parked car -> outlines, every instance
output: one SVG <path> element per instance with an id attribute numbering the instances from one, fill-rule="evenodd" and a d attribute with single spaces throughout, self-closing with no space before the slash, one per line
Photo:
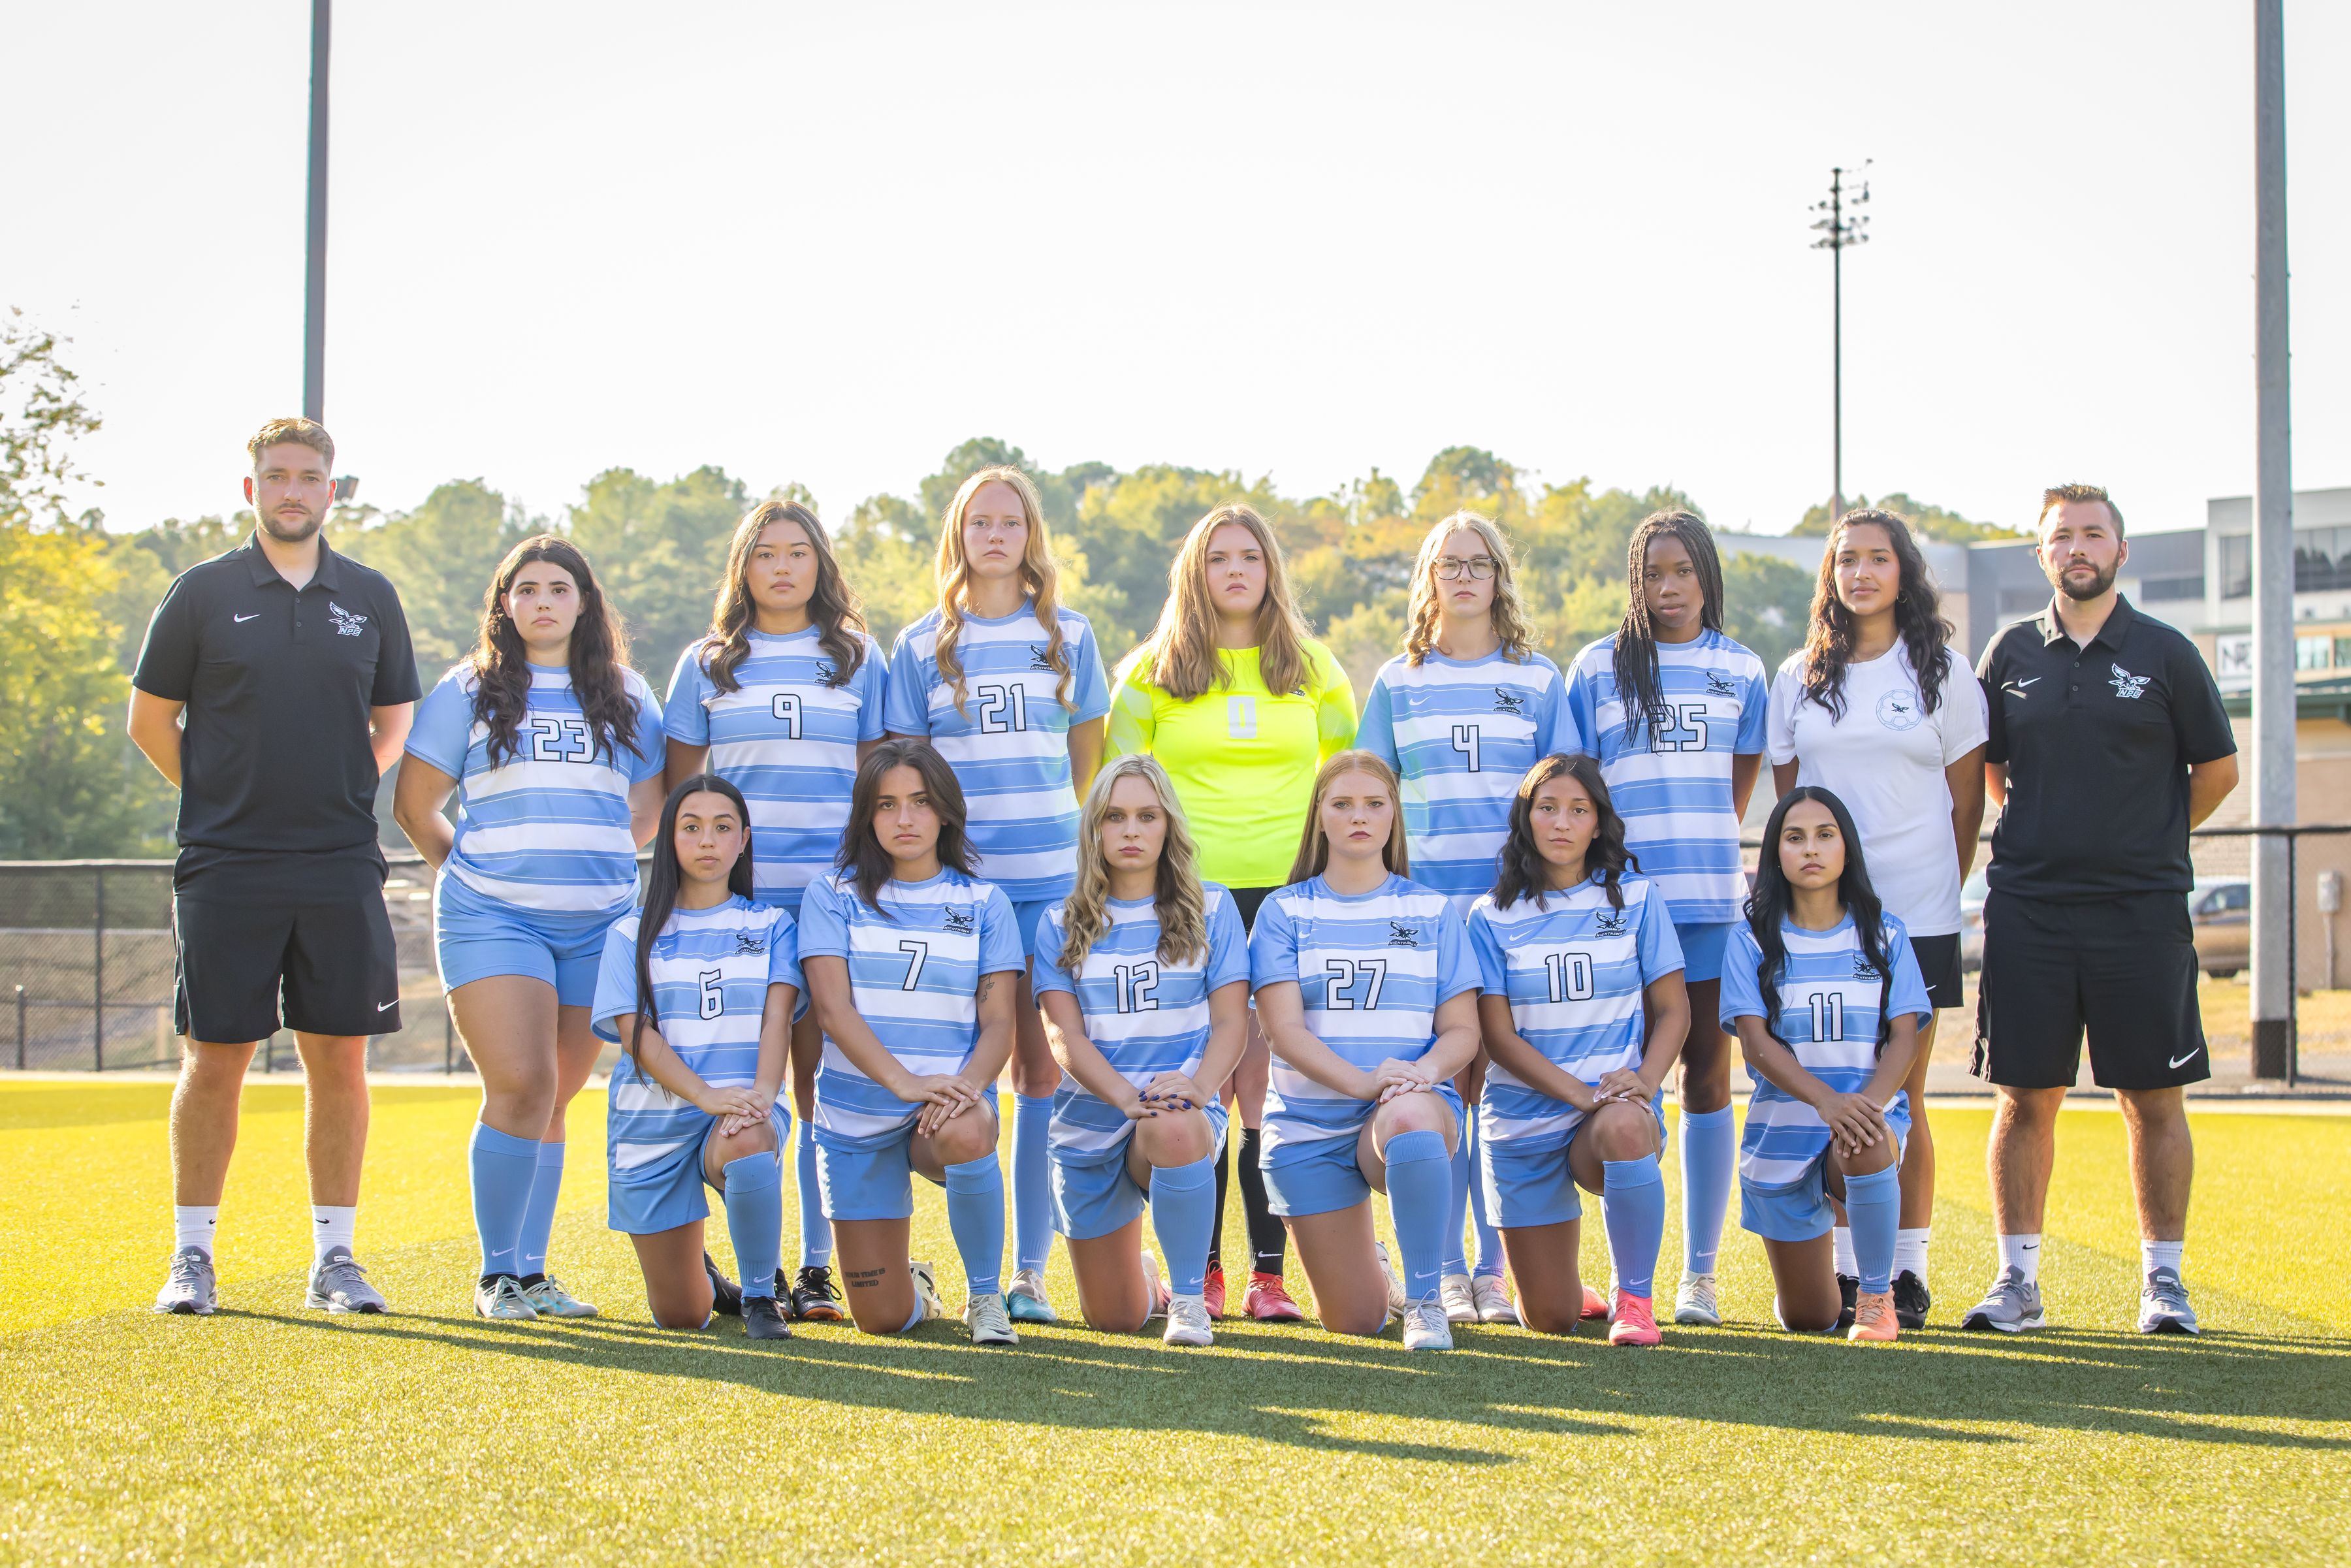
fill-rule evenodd
<path id="1" fill-rule="evenodd" d="M 2241 879 L 2199 883 L 2189 894 L 2192 932 L 2199 967 L 2204 973 L 2220 981 L 2232 978 L 2250 963 L 2250 883 Z"/>

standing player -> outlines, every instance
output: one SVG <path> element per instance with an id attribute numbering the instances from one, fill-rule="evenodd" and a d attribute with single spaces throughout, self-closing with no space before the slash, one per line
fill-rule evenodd
<path id="1" fill-rule="evenodd" d="M 820 524 L 799 504 L 769 500 L 754 509 L 737 528 L 707 635 L 684 650 L 673 674 L 664 712 L 669 789 L 707 768 L 741 789 L 754 815 L 756 898 L 797 913 L 805 885 L 830 871 L 844 829 L 857 765 L 883 738 L 886 666 Z M 841 1298 L 832 1281 L 831 1231 L 821 1211 L 811 1113 L 822 1031 L 806 1009 L 792 1032 L 792 1092 L 800 1121 L 795 1150 L 801 1254 L 789 1298 L 794 1318 L 838 1322 Z"/>
<path id="2" fill-rule="evenodd" d="M 927 737 L 955 770 L 969 806 L 975 876 L 1001 888 L 1015 910 L 1023 954 L 1034 957 L 1037 923 L 1044 908 L 1070 893 L 1075 871 L 1079 800 L 1098 765 L 1109 698 L 1102 664 L 1089 621 L 1058 603 L 1058 575 L 1039 497 L 1029 476 L 1015 467 L 985 467 L 963 482 L 946 510 L 935 557 L 939 605 L 900 634 L 892 656 L 885 727 L 894 739 Z M 1012 1064 L 1017 1112 L 1012 1139 L 1016 1268 L 1007 1291 L 1014 1318 L 1052 1322 L 1041 1273 L 1051 1248 L 1049 1143 L 1053 1097 L 1061 1078 L 1035 1009 L 1025 966 L 1012 983 L 1017 1026 Z"/>
<path id="3" fill-rule="evenodd" d="M 1770 744 L 1776 795 L 1805 783 L 1832 789 L 1853 813 L 1884 906 L 1906 927 L 1935 1009 L 1961 1006 L 1960 889 L 1975 856 L 1984 805 L 1982 755 L 1987 731 L 1982 690 L 1950 643 L 1935 587 L 1906 521 L 1889 511 L 1848 511 L 1833 530 L 1819 571 L 1806 646 L 1782 664 L 1771 687 Z M 1931 1303 L 1928 1267 L 1935 1174 L 1934 1147 L 1923 1098 L 1937 1023 L 1930 1012 L 1905 1087 L 1913 1122 L 1902 1161 L 1903 1209 L 1892 1291 L 1901 1327 L 1922 1328 Z M 1838 1276 L 1849 1305 L 1857 1288 L 1850 1233 L 1840 1226 L 1835 1238 Z"/>
<path id="4" fill-rule="evenodd" d="M 2181 1272 L 2194 1154 L 2182 1089 L 2210 1073 L 2197 993 L 2198 962 L 2183 895 L 2193 886 L 2189 836 L 2238 782 L 2234 739 L 2211 673 L 2193 643 L 2174 629 L 2137 612 L 2114 587 L 2128 552 L 2122 519 L 2103 488 L 2068 485 L 2045 491 L 2038 525 L 2040 562 L 2056 591 L 2040 617 L 2004 628 L 1984 651 L 1978 671 L 1988 701 L 1987 793 L 2001 808 L 1992 848 L 1974 1071 L 1995 1085 L 1997 1101 L 1988 1155 L 2001 1271 L 1962 1327 L 2015 1333 L 2044 1322 L 2039 1277 L 2043 1207 L 2055 1155 L 2055 1116 L 2078 1073 L 2085 1030 L 2096 1082 L 2114 1090 L 2123 1115 L 2142 1248 L 2139 1333 L 2198 1331 Z"/>
<path id="5" fill-rule="evenodd" d="M 1601 1195 L 1616 1281 L 1607 1309 L 1612 1344 L 1648 1346 L 1660 1343 L 1651 1296 L 1666 1209 L 1658 1160 L 1666 1136 L 1656 1096 L 1687 1030 L 1688 1002 L 1671 918 L 1654 883 L 1632 872 L 1622 822 L 1593 758 L 1551 756 L 1525 773 L 1513 801 L 1495 891 L 1474 904 L 1468 928 L 1482 975 L 1481 1025 L 1491 1061 L 1482 1087 L 1487 1130 L 1479 1171 L 1518 1283 L 1520 1318 L 1541 1333 L 1570 1333 L 1593 1304 L 1579 1272 L 1581 1187 Z"/>
<path id="6" fill-rule="evenodd" d="M 1900 1206 L 1899 1169 L 1911 1120 L 1906 1082 L 1920 1027 L 1933 1011 L 1901 920 L 1881 911 L 1852 817 L 1832 791 L 1804 785 L 1782 797 L 1771 815 L 1746 925 L 1734 932 L 1724 961 L 1720 1021 L 1737 1033 L 1755 1078 L 1740 1152 L 1741 1224 L 1761 1239 L 1775 1281 L 1775 1313 L 1782 1327 L 1801 1332 L 1834 1332 L 1844 1310 L 1832 1249 L 1833 1198 L 1843 1202 L 1850 1218 L 1859 1285 L 1849 1336 L 1855 1342 L 1893 1342 L 1900 1329 L 1890 1289 Z"/>
<path id="7" fill-rule="evenodd" d="M 381 772 L 398 759 L 419 688 L 398 594 L 385 577 L 334 552 L 319 533 L 334 494 L 332 438 L 308 419 L 271 420 L 246 444 L 253 469 L 243 484 L 257 526 L 244 547 L 193 568 L 176 579 L 152 615 L 132 682 L 127 731 L 159 772 L 180 791 L 172 923 L 176 951 L 175 1027 L 185 1043 L 170 1123 L 175 1248 L 156 1312 L 203 1315 L 215 1310 L 214 1226 L 236 1134 L 243 1076 L 258 1042 L 283 1026 L 294 1030 L 305 1082 L 305 1146 L 315 1241 L 305 1305 L 335 1312 L 382 1312 L 387 1305 L 353 1258 L 355 1217 L 370 1113 L 365 1072 L 368 1037 L 401 1029 L 395 946 L 381 890 L 386 873 L 373 808 Z"/>
<path id="8" fill-rule="evenodd" d="M 1715 1025 L 1723 951 L 1745 893 L 1739 831 L 1764 750 L 1768 708 L 1767 675 L 1758 656 L 1722 633 L 1722 573 L 1711 533 L 1688 512 L 1661 511 L 1644 520 L 1629 541 L 1629 607 L 1619 632 L 1583 648 L 1570 671 L 1570 708 L 1583 746 L 1598 757 L 1636 864 L 1667 898 L 1685 961 L 1692 1023 L 1680 1060 L 1678 1134 L 1684 1189 L 1685 1260 L 1674 1310 L 1677 1323 L 1719 1325 L 1715 1269 L 1736 1165 L 1738 1132 L 1730 1104 L 1730 1041 Z"/>
<path id="9" fill-rule="evenodd" d="M 1228 887 L 1245 926 L 1252 926 L 1264 897 L 1283 883 L 1296 852 L 1292 827 L 1310 804 L 1316 768 L 1354 743 L 1356 714 L 1350 679 L 1325 646 L 1310 636 L 1289 584 L 1279 543 L 1266 522 L 1247 505 L 1217 507 L 1192 528 L 1169 566 L 1169 594 L 1152 636 L 1124 662 L 1109 723 L 1109 754 L 1147 753 L 1163 763 L 1201 844 L 1200 874 Z M 1259 1321 L 1296 1321 L 1302 1315 L 1282 1281 L 1287 1247 L 1283 1227 L 1268 1204 L 1260 1164 L 1260 1139 L 1270 1061 L 1264 1036 L 1252 1011 L 1248 1046 L 1223 1092 L 1242 1121 L 1238 1159 L 1251 1260 L 1242 1310 Z M 1226 1288 L 1220 1249 L 1230 1156 L 1222 1145 L 1217 1153 L 1216 1213 L 1204 1295 L 1212 1319 L 1225 1315 Z"/>
<path id="10" fill-rule="evenodd" d="M 826 1040 L 815 1095 L 820 1190 L 835 1233 L 852 1318 L 864 1333 L 902 1333 L 945 1312 L 930 1264 L 908 1260 L 913 1172 L 945 1186 L 950 1227 L 966 1270 L 968 1297 L 964 1317 L 974 1343 L 1016 1343 L 1000 1286 L 1005 1226 L 1003 1179 L 997 1154 L 996 1081 L 1013 1048 L 1015 979 L 1024 971 L 1015 914 L 1001 890 L 977 878 L 962 791 L 952 769 L 928 743 L 892 738 L 861 763 L 837 872 L 810 885 L 800 910 L 800 960 Z"/>
<path id="11" fill-rule="evenodd" d="M 594 1316 L 546 1270 L 546 1255 L 562 1174 L 568 1105 L 591 1070 L 600 1047 L 589 1020 L 607 929 L 634 902 L 636 849 L 651 837 L 663 806 L 661 709 L 646 682 L 626 664 L 624 636 L 583 555 L 568 539 L 542 534 L 520 542 L 501 563 L 486 594 L 477 645 L 425 697 L 395 787 L 395 819 L 437 873 L 434 906 L 437 957 L 455 1024 L 482 1078 L 483 1103 L 469 1150 L 474 1210 L 482 1252 L 475 1311 L 500 1319 Z M 455 827 L 441 810 L 454 793 L 461 809 Z"/>
<path id="12" fill-rule="evenodd" d="M 1065 1071 L 1052 1124 L 1055 1226 L 1068 1239 L 1082 1311 L 1091 1326 L 1131 1333 L 1159 1305 L 1156 1270 L 1135 1268 L 1142 1211 L 1147 1198 L 1168 1274 L 1167 1344 L 1208 1345 L 1212 1333 L 1204 1289 L 1214 1211 L 1213 1168 L 1228 1122 L 1217 1092 L 1239 1058 L 1247 1032 L 1249 960 L 1246 935 L 1229 892 L 1197 876 L 1195 844 L 1165 770 L 1147 755 L 1119 758 L 1096 776 L 1082 817 L 1076 884 L 1070 898 L 1048 910 L 1041 925 L 1034 982 L 1053 1048 Z"/>
<path id="13" fill-rule="evenodd" d="M 1265 1176 L 1272 1208 L 1289 1222 L 1325 1327 L 1341 1333 L 1379 1333 L 1392 1312 L 1404 1314 L 1406 1350 L 1452 1348 L 1450 1327 L 1438 1293 L 1462 1107 L 1452 1081 L 1478 1050 L 1478 969 L 1460 918 L 1444 894 L 1413 883 L 1394 774 L 1367 751 L 1346 750 L 1321 768 L 1290 884 L 1268 897 L 1250 941 L 1255 1001 L 1275 1060 L 1267 1105 Z M 1399 1279 L 1374 1238 L 1370 1192 L 1387 1192 L 1404 1270 Z"/>
<path id="14" fill-rule="evenodd" d="M 1533 643 L 1515 591 L 1509 546 L 1492 521 L 1465 510 L 1441 520 L 1424 538 L 1414 570 L 1405 652 L 1384 664 L 1372 685 L 1358 732 L 1358 744 L 1394 767 L 1400 776 L 1407 838 L 1416 880 L 1447 894 L 1462 915 L 1493 886 L 1519 782 L 1540 758 L 1583 749 L 1568 711 L 1562 672 Z M 1486 1207 L 1483 1185 L 1472 1176 L 1480 1139 L 1480 1088 L 1488 1058 L 1483 1051 L 1457 1085 L 1469 1107 L 1468 1134 L 1455 1156 L 1456 1199 L 1443 1294 L 1451 1322 L 1516 1321 L 1503 1281 L 1504 1256 Z M 1464 1214 L 1474 1209 L 1479 1246 L 1474 1274 L 1459 1250 Z"/>
<path id="15" fill-rule="evenodd" d="M 748 807 L 731 782 L 708 774 L 686 779 L 668 796 L 654 842 L 643 909 L 622 915 L 607 932 L 592 1016 L 599 1035 L 625 1048 L 608 1085 L 609 1225 L 632 1238 L 657 1325 L 695 1329 L 707 1322 L 716 1298 L 705 1249 L 705 1185 L 720 1191 L 742 1278 L 738 1307 L 750 1339 L 790 1338 L 789 1322 L 775 1295 L 781 1246 L 781 1149 L 789 1121 L 780 1103 L 794 1011 L 801 988 L 792 915 L 755 899 Z"/>

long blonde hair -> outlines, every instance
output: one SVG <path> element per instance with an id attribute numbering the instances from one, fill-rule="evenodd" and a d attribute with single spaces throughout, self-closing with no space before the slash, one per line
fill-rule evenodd
<path id="1" fill-rule="evenodd" d="M 739 688 L 735 673 L 749 652 L 748 634 L 758 613 L 747 582 L 753 553 L 767 526 L 783 521 L 800 528 L 817 561 L 816 580 L 806 609 L 821 647 L 832 662 L 832 674 L 822 683 L 832 687 L 844 686 L 860 667 L 865 653 L 862 634 L 866 630 L 860 598 L 842 572 L 826 533 L 813 513 L 799 503 L 768 500 L 762 503 L 742 519 L 731 541 L 726 573 L 715 600 L 711 627 L 699 658 L 716 690 L 730 694 Z"/>
<path id="2" fill-rule="evenodd" d="M 1381 781 L 1390 797 L 1393 809 L 1391 837 L 1382 852 L 1384 865 L 1395 876 L 1410 878 L 1407 841 L 1396 774 L 1384 759 L 1369 750 L 1351 749 L 1337 753 L 1322 764 L 1317 773 L 1297 855 L 1287 881 L 1292 884 L 1308 881 L 1326 870 L 1329 858 L 1329 842 L 1320 825 L 1319 812 L 1332 782 L 1349 772 L 1363 772 Z"/>
<path id="3" fill-rule="evenodd" d="M 1101 838 L 1113 785 L 1122 779 L 1140 778 L 1153 789 L 1165 815 L 1166 830 L 1156 875 L 1155 908 L 1161 933 L 1156 954 L 1165 961 L 1180 965 L 1206 956 L 1207 948 L 1204 888 L 1196 868 L 1196 847 L 1177 795 L 1163 765 L 1148 754 L 1125 754 L 1098 771 L 1085 800 L 1078 839 L 1080 850 L 1073 890 L 1063 904 L 1064 943 L 1058 964 L 1074 979 L 1089 951 L 1110 929 L 1108 870 Z"/>
<path id="4" fill-rule="evenodd" d="M 956 714 L 966 716 L 967 688 L 963 669 L 956 650 L 966 612 L 961 600 L 970 576 L 963 541 L 965 514 L 979 488 L 993 481 L 1001 481 L 1017 492 L 1026 515 L 1027 538 L 1019 570 L 1024 592 L 1033 599 L 1034 614 L 1047 635 L 1046 659 L 1058 677 L 1055 695 L 1066 710 L 1075 711 L 1071 693 L 1072 673 L 1059 619 L 1058 566 L 1049 543 L 1040 495 L 1028 475 L 1015 466 L 995 465 L 978 470 L 963 482 L 944 513 L 934 570 L 938 586 L 940 623 L 935 641 L 935 662 L 940 675 L 951 685 Z"/>
<path id="5" fill-rule="evenodd" d="M 1266 564 L 1266 589 L 1257 616 L 1260 674 L 1269 692 L 1282 695 L 1303 689 L 1311 671 L 1309 626 L 1296 606 L 1279 544 L 1267 522 L 1250 507 L 1236 504 L 1217 507 L 1197 522 L 1186 537 L 1168 570 L 1169 593 L 1152 634 L 1136 655 L 1136 666 L 1145 672 L 1145 678 L 1177 701 L 1189 703 L 1230 682 L 1215 641 L 1216 618 L 1207 584 L 1208 540 L 1225 524 L 1239 525 L 1256 537 Z"/>
<path id="6" fill-rule="evenodd" d="M 1405 649 L 1408 663 L 1416 668 L 1434 648 L 1442 608 L 1434 569 L 1444 543 L 1455 530 L 1469 530 L 1479 536 L 1495 564 L 1489 617 L 1502 651 L 1513 663 L 1525 663 L 1534 651 L 1533 632 L 1525 617 L 1514 583 L 1514 568 L 1510 546 L 1496 523 L 1478 513 L 1462 509 L 1444 518 L 1431 528 L 1420 545 L 1414 566 Z"/>

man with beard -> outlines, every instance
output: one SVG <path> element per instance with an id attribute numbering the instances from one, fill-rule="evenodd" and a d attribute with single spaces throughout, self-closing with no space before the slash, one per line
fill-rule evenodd
<path id="1" fill-rule="evenodd" d="M 2177 630 L 2138 613 L 2114 586 L 2129 552 L 2121 516 L 2103 488 L 2074 484 L 2044 491 L 2037 553 L 2056 594 L 2041 616 L 2003 628 L 1978 665 L 1989 708 L 1988 796 L 2001 810 L 1993 837 L 1973 1071 L 1994 1084 L 1998 1102 L 1987 1155 L 2001 1261 L 1991 1289 L 1961 1326 L 2013 1333 L 2044 1324 L 2038 1270 L 2057 1111 L 2076 1077 L 2085 1029 L 2095 1082 L 2116 1092 L 2124 1118 L 2143 1248 L 2139 1333 L 2198 1331 L 2179 1270 L 2194 1159 L 2182 1086 L 2210 1076 L 2196 992 L 2198 967 L 2185 898 L 2192 884 L 2189 831 L 2210 814 L 2237 782 L 2236 746 L 2213 678 L 2193 643 Z"/>
<path id="2" fill-rule="evenodd" d="M 177 1028 L 186 1042 L 170 1119 L 177 1238 L 156 1312 L 208 1315 L 216 1306 L 214 1227 L 236 1134 L 241 1082 L 258 1042 L 283 1026 L 294 1030 L 306 1084 L 305 1143 L 315 1242 L 306 1305 L 335 1313 L 387 1310 L 352 1255 L 354 1218 L 368 1125 L 367 1038 L 401 1028 L 394 942 L 385 907 L 374 805 L 381 772 L 400 757 L 420 688 L 401 603 L 387 578 L 330 550 L 319 532 L 334 497 L 332 438 L 315 422 L 282 418 L 265 424 L 247 444 L 254 465 L 243 486 L 258 525 L 245 546 L 192 568 L 175 580 L 152 616 L 133 680 L 128 731 L 150 761 L 180 790 L 173 908 Z"/>

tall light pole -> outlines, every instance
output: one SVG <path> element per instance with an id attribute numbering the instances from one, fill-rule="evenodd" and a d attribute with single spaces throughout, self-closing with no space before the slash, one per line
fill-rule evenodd
<path id="1" fill-rule="evenodd" d="M 303 411 L 305 418 L 323 423 L 325 354 L 329 99 L 329 57 L 331 0 L 312 0 L 306 288 L 306 320 Z"/>
<path id="2" fill-rule="evenodd" d="M 1867 216 L 1847 217 L 1847 209 L 1865 205 L 1869 199 L 1868 184 L 1863 180 L 1855 193 L 1848 194 L 1841 184 L 1844 168 L 1834 167 L 1829 200 L 1814 204 L 1813 211 L 1823 215 L 1811 226 L 1823 235 L 1813 246 L 1833 251 L 1833 465 L 1832 524 L 1844 508 L 1842 488 L 1842 372 L 1841 282 L 1842 249 L 1867 243 Z M 1865 160 L 1859 172 L 1865 172 L 1872 160 Z"/>
<path id="3" fill-rule="evenodd" d="M 2256 98 L 2256 324 L 2257 435 L 2253 546 L 2253 823 L 2287 826 L 2296 820 L 2295 751 L 2297 717 L 2293 616 L 2294 559 L 2290 464 L 2288 298 L 2283 0 L 2254 0 Z M 2252 895 L 2252 1016 L 2254 1075 L 2262 1078 L 2288 1077 L 2294 1062 L 2289 914 L 2294 894 L 2286 843 L 2262 836 L 2254 841 Z"/>

